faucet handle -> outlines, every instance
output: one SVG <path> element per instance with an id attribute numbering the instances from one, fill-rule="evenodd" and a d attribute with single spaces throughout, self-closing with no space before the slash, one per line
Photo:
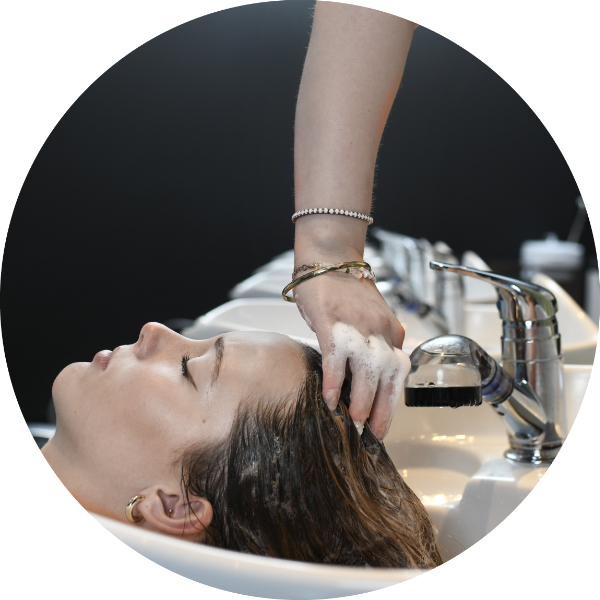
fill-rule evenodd
<path id="1" fill-rule="evenodd" d="M 558 310 L 556 298 L 551 292 L 544 288 L 535 284 L 518 280 L 490 272 L 473 269 L 468 267 L 435 261 L 430 261 L 430 268 L 437 270 L 444 270 L 468 276 L 487 282 L 496 287 L 499 297 L 498 308 L 502 319 L 506 321 L 520 322 L 525 321 L 540 321 L 554 316 Z"/>

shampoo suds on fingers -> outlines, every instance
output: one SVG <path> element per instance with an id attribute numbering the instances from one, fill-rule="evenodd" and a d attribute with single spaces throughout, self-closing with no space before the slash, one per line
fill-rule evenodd
<path id="1" fill-rule="evenodd" d="M 407 354 L 399 349 L 390 347 L 382 336 L 372 334 L 367 338 L 351 325 L 339 322 L 332 327 L 330 341 L 330 353 L 326 359 L 328 364 L 323 366 L 339 374 L 345 372 L 346 361 L 349 361 L 353 376 L 353 383 L 360 386 L 360 393 L 370 393 L 371 397 L 375 396 L 378 385 L 392 386 L 389 395 L 390 402 L 394 408 L 401 396 L 405 380 L 410 368 L 410 360 Z M 360 434 L 367 416 L 366 414 L 363 420 L 354 420 Z"/>

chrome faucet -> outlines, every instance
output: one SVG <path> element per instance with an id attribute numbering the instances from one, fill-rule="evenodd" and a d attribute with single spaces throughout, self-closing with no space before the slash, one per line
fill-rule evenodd
<path id="1" fill-rule="evenodd" d="M 443 315 L 449 332 L 460 333 L 464 330 L 464 287 L 462 277 L 452 272 L 438 270 L 434 270 L 436 276 L 434 280 L 435 284 L 435 305 Z M 448 245 L 443 242 L 439 241 L 433 245 L 434 256 L 433 261 L 446 264 L 459 265 L 459 262 Z M 430 266 L 432 261 L 428 261 L 426 267 Z M 428 269 L 430 273 L 432 269 Z"/>
<path id="2" fill-rule="evenodd" d="M 464 318 L 463 306 L 464 292 L 461 278 L 457 275 L 445 273 L 434 273 L 429 269 L 430 261 L 435 260 L 459 264 L 451 249 L 444 242 L 437 242 L 432 245 L 427 239 L 419 239 L 373 227 L 371 234 L 381 242 L 383 259 L 393 273 L 395 281 L 392 290 L 400 306 L 412 312 L 433 324 L 440 333 L 451 331 L 462 331 Z"/>
<path id="3" fill-rule="evenodd" d="M 496 287 L 498 295 L 498 307 L 502 323 L 502 367 L 475 343 L 472 347 L 482 377 L 482 395 L 502 416 L 507 427 L 510 448 L 504 454 L 508 459 L 536 464 L 552 461 L 561 447 L 566 435 L 566 406 L 561 339 L 556 318 L 557 302 L 553 294 L 540 286 L 493 273 L 431 260 L 430 267 L 486 281 Z M 434 339 L 442 349 L 447 344 L 456 343 L 455 336 L 442 336 Z"/>

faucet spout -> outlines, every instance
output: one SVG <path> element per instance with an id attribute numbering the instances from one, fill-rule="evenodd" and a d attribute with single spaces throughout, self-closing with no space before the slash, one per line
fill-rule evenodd
<path id="1" fill-rule="evenodd" d="M 553 294 L 544 288 L 535 284 L 518 280 L 493 273 L 453 264 L 436 261 L 430 261 L 430 267 L 435 270 L 443 270 L 478 279 L 489 283 L 496 287 L 499 297 L 499 308 L 501 319 L 511 321 L 538 321 L 553 317 L 558 309 L 556 299 Z"/>
<path id="2" fill-rule="evenodd" d="M 495 287 L 498 293 L 498 307 L 502 323 L 502 366 L 494 366 L 494 362 L 481 348 L 483 364 L 487 364 L 487 374 L 482 372 L 482 396 L 503 416 L 508 432 L 510 448 L 504 455 L 513 460 L 532 463 L 551 462 L 560 449 L 566 435 L 566 406 L 561 338 L 556 317 L 558 307 L 555 296 L 548 290 L 538 285 L 489 272 L 432 260 L 429 267 L 436 270 L 444 270 L 486 281 Z M 486 386 L 492 386 L 487 393 Z"/>

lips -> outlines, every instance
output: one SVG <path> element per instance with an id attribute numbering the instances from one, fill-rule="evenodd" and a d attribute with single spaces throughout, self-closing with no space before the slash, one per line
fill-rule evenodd
<path id="1" fill-rule="evenodd" d="M 95 355 L 93 361 L 97 366 L 99 366 L 102 371 L 105 371 L 111 358 L 113 351 L 109 350 L 102 350 Z"/>

